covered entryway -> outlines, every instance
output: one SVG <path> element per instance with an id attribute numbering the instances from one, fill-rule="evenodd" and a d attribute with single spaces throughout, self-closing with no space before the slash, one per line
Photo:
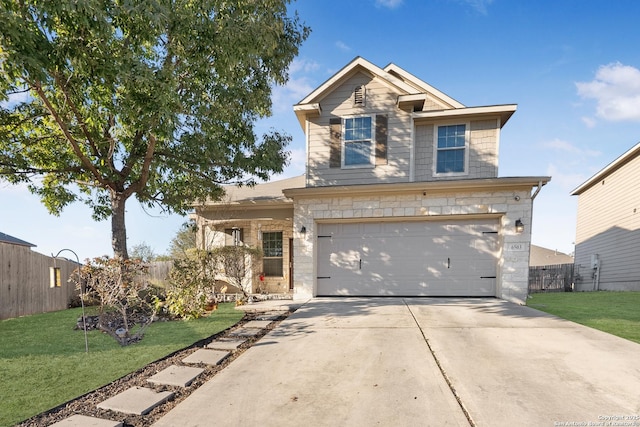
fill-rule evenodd
<path id="1" fill-rule="evenodd" d="M 336 296 L 340 295 L 363 296 L 387 295 L 392 296 L 495 296 L 499 240 L 497 219 L 476 220 L 432 221 L 318 223 L 317 244 L 317 296 Z"/>

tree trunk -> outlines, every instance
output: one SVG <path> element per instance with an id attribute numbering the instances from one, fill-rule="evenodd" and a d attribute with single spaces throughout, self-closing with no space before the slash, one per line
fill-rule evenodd
<path id="1" fill-rule="evenodd" d="M 126 198 L 120 193 L 112 192 L 111 195 L 112 213 L 111 222 L 112 242 L 112 246 L 114 253 L 114 257 L 123 260 L 128 259 L 127 241 L 125 219 L 125 208 Z"/>

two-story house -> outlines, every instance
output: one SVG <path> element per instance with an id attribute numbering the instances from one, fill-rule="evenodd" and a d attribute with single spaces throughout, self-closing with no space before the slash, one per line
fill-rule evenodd
<path id="1" fill-rule="evenodd" d="M 640 188 L 637 183 L 640 176 L 640 143 L 638 143 L 576 188 L 571 194 L 578 197 L 575 256 L 575 290 L 580 291 L 604 290 L 617 291 L 640 291 L 640 205 Z"/>
<path id="2" fill-rule="evenodd" d="M 263 264 L 256 287 L 273 292 L 293 292 L 294 299 L 321 296 L 494 296 L 522 303 L 526 300 L 533 199 L 550 177 L 498 177 L 498 153 L 501 129 L 516 110 L 516 105 L 467 107 L 393 64 L 380 68 L 359 56 L 293 107 L 305 134 L 307 152 L 306 173 L 300 177 L 244 188 L 230 188 L 227 200 L 196 207 L 200 247 L 241 242 L 263 248 Z"/>

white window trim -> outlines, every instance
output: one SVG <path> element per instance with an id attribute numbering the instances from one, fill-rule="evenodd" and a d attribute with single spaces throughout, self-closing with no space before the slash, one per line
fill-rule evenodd
<path id="1" fill-rule="evenodd" d="M 278 230 L 263 230 L 262 233 L 281 233 L 282 256 L 278 257 L 272 257 L 262 256 L 263 265 L 262 266 L 264 271 L 264 260 L 266 259 L 268 260 L 279 259 L 281 260 L 282 276 L 269 276 L 265 275 L 266 278 L 273 279 L 283 278 L 286 276 L 285 265 L 285 234 L 284 230 L 276 229 Z M 264 249 L 263 244 L 265 243 L 261 243 L 261 248 Z"/>
<path id="2" fill-rule="evenodd" d="M 435 177 L 466 176 L 469 175 L 469 163 L 470 131 L 470 122 L 451 121 L 442 123 L 434 124 L 433 129 L 433 151 L 432 174 Z M 438 173 L 437 170 L 438 148 L 437 144 L 438 132 L 438 127 L 451 126 L 454 125 L 465 125 L 465 144 L 464 148 L 465 152 L 464 161 L 464 172 L 452 172 Z"/>
<path id="3" fill-rule="evenodd" d="M 341 144 L 341 169 L 371 169 L 375 168 L 375 153 L 376 131 L 376 127 L 375 114 L 361 114 L 342 117 Z M 345 149 L 346 120 L 349 119 L 359 118 L 361 117 L 367 117 L 371 118 L 371 141 L 370 139 L 371 146 L 369 164 L 345 165 L 346 156 Z"/>

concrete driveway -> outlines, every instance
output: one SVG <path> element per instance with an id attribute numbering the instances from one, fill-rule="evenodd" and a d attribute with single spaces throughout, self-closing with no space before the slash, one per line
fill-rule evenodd
<path id="1" fill-rule="evenodd" d="M 161 419 L 154 426 L 375 426 L 497 426 L 640 425 L 640 345 L 524 307 L 496 299 L 424 298 L 366 298 L 326 299 L 311 300 Z"/>

